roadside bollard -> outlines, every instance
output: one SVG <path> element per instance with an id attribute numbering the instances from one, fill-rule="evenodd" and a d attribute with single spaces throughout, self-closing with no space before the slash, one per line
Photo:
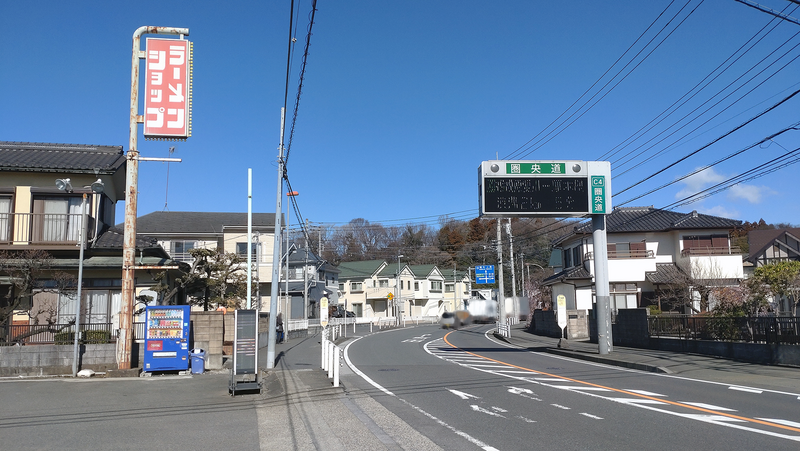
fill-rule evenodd
<path id="1" fill-rule="evenodd" d="M 338 388 L 339 384 L 339 376 L 340 356 L 339 349 L 335 349 L 334 352 L 335 357 L 334 359 L 334 363 L 333 386 Z"/>
<path id="2" fill-rule="evenodd" d="M 333 376 L 333 367 L 334 369 L 333 360 L 335 352 L 335 346 L 333 342 L 329 342 L 328 345 L 328 378 L 332 378 Z"/>

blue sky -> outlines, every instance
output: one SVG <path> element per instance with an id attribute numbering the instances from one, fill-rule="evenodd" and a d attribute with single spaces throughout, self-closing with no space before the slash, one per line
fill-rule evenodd
<path id="1" fill-rule="evenodd" d="M 389 225 L 420 221 L 435 226 L 440 215 L 469 220 L 477 215 L 477 168 L 481 161 L 493 159 L 611 160 L 614 192 L 614 204 L 639 205 L 666 206 L 744 172 L 754 170 L 800 147 L 800 131 L 789 131 L 695 175 L 644 195 L 800 121 L 800 94 L 691 157 L 669 167 L 800 89 L 800 25 L 782 22 L 716 78 L 703 79 L 772 21 L 772 16 L 732 0 L 568 1 L 320 1 L 318 7 L 287 171 L 303 216 L 314 223 L 344 223 L 359 217 Z M 183 163 L 166 163 L 140 163 L 138 212 L 169 211 L 247 211 L 247 168 L 254 168 L 254 212 L 274 212 L 280 117 L 286 78 L 289 1 L 135 1 L 32 1 L 0 3 L 0 140 L 128 146 L 131 35 L 141 25 L 188 27 L 194 46 L 193 136 L 185 142 L 138 141 L 142 157 L 168 157 L 170 145 Z M 697 211 L 743 220 L 800 224 L 800 205 L 794 196 L 799 165 L 790 165 L 690 204 L 677 207 L 677 211 Z M 297 0 L 297 38 L 289 81 L 289 120 L 292 115 L 311 2 Z M 659 115 L 700 83 L 709 85 L 662 121 Z M 762 0 L 761 4 L 800 18 L 799 6 L 785 0 Z M 652 126 L 642 139 L 629 140 L 638 130 Z"/>

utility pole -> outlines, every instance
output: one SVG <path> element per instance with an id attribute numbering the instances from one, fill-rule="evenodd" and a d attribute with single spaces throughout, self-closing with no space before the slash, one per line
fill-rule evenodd
<path id="1" fill-rule="evenodd" d="M 121 299 L 119 323 L 119 334 L 116 347 L 116 358 L 118 369 L 123 370 L 131 369 L 131 354 L 133 342 L 133 311 L 135 295 L 135 273 L 136 229 L 138 186 L 138 163 L 140 159 L 138 148 L 138 124 L 144 121 L 144 117 L 138 114 L 140 59 L 146 59 L 146 53 L 140 50 L 141 36 L 145 34 L 167 34 L 189 36 L 189 28 L 183 28 L 141 26 L 133 33 L 132 52 L 129 137 L 129 146 L 126 159 L 125 215 L 124 220 L 123 244 L 122 281 Z"/>
<path id="2" fill-rule="evenodd" d="M 499 286 L 498 297 L 498 308 L 500 312 L 499 318 L 502 325 L 506 324 L 505 296 L 504 298 L 503 267 L 502 240 L 501 231 L 501 218 L 497 218 L 496 222 L 497 228 L 497 249 L 498 271 L 498 282 Z"/>
<path id="3" fill-rule="evenodd" d="M 274 233 L 273 266 L 270 299 L 267 362 L 267 369 L 274 368 L 275 360 L 275 353 L 277 302 L 280 280 L 281 250 L 281 224 L 282 202 L 282 184 L 284 172 L 284 140 L 285 118 L 285 108 L 281 109 L 280 139 L 278 161 L 278 169 Z"/>
<path id="4" fill-rule="evenodd" d="M 511 229 L 511 218 L 508 218 L 508 222 L 506 225 L 507 235 L 509 236 L 510 248 L 510 254 L 512 285 L 512 309 L 513 321 L 516 322 L 519 316 L 518 313 L 516 291 L 515 269 L 513 247 L 513 237 Z"/>

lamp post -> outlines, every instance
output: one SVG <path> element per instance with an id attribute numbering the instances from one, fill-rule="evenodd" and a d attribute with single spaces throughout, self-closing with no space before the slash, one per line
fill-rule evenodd
<path id="1" fill-rule="evenodd" d="M 86 208 L 87 194 L 83 192 L 82 196 L 80 229 L 79 234 L 79 263 L 76 306 L 75 311 L 75 325 L 73 353 L 72 375 L 76 378 L 78 372 L 79 342 L 80 330 L 79 332 L 82 291 L 84 249 L 86 241 Z M 59 190 L 71 193 L 73 189 L 69 178 L 56 180 L 56 186 Z M 99 179 L 86 188 L 91 188 L 92 192 L 98 194 L 102 193 L 104 189 L 104 183 Z"/>
<path id="2" fill-rule="evenodd" d="M 402 293 L 400 284 L 401 282 L 400 275 L 401 269 L 400 262 L 400 258 L 405 256 L 401 254 L 397 256 L 398 265 L 397 278 L 396 288 L 397 286 L 397 296 L 394 302 L 394 309 L 395 313 L 396 323 L 398 326 L 400 323 L 400 306 L 402 306 Z"/>

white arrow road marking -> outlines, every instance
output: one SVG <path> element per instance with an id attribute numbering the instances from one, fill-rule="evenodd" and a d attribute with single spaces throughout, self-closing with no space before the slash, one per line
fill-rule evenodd
<path id="1" fill-rule="evenodd" d="M 506 418 L 506 417 L 502 415 L 483 408 L 477 405 L 471 405 L 472 410 L 477 412 L 486 414 L 502 418 Z"/>
<path id="2" fill-rule="evenodd" d="M 512 394 L 518 395 L 525 398 L 537 401 L 541 401 L 541 399 L 535 396 L 535 393 L 531 390 L 524 388 L 512 387 L 508 387 L 508 392 Z"/>
<path id="3" fill-rule="evenodd" d="M 556 404 L 551 404 L 552 406 L 565 410 L 571 410 L 571 408 L 562 405 Z"/>
<path id="4" fill-rule="evenodd" d="M 536 421 L 522 416 L 518 416 L 516 417 L 526 422 L 527 423 L 535 423 Z"/>
<path id="5" fill-rule="evenodd" d="M 603 418 L 598 416 L 587 413 L 581 413 L 579 414 L 593 419 L 602 420 Z"/>
<path id="6" fill-rule="evenodd" d="M 492 405 L 491 409 L 497 412 L 507 413 L 508 411 L 505 409 L 499 407 L 493 406 Z"/>
<path id="7" fill-rule="evenodd" d="M 467 400 L 471 398 L 476 399 L 480 399 L 480 397 L 470 394 L 456 390 L 450 389 L 447 390 L 464 400 Z"/>

